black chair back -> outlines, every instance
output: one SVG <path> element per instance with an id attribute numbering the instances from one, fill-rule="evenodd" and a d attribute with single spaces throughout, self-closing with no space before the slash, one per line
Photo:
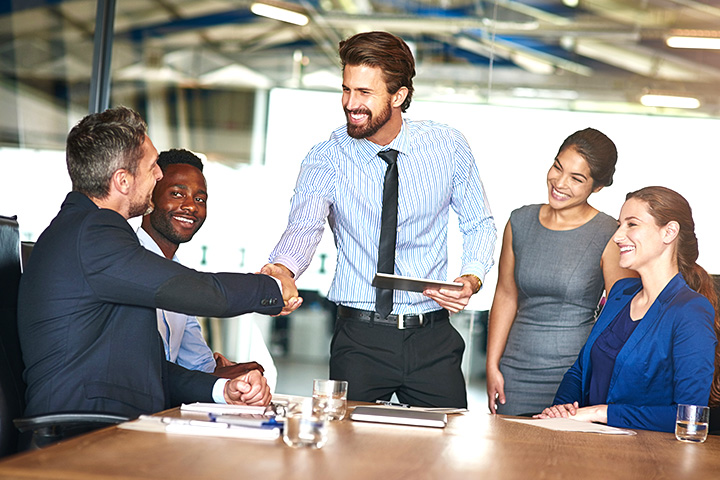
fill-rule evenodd
<path id="1" fill-rule="evenodd" d="M 0 216 L 0 457 L 16 452 L 18 448 L 18 432 L 13 423 L 14 419 L 22 416 L 24 408 L 24 394 L 25 386 L 22 379 L 23 365 L 17 327 L 17 308 L 18 290 L 21 272 L 19 228 L 15 217 L 11 218 Z"/>

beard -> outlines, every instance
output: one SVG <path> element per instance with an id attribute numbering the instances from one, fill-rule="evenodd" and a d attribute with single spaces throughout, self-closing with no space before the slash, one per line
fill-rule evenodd
<path id="1" fill-rule="evenodd" d="M 348 120 L 347 127 L 347 132 L 350 137 L 357 139 L 361 139 L 370 137 L 376 134 L 391 118 L 391 102 L 389 99 L 384 109 L 379 112 L 376 119 L 371 112 L 366 109 L 354 110 L 352 111 L 345 109 L 346 116 L 349 116 L 351 112 L 355 113 L 368 114 L 368 121 L 363 125 L 353 125 Z"/>
<path id="2" fill-rule="evenodd" d="M 196 219 L 193 230 L 186 232 L 178 232 L 174 227 L 172 221 L 172 213 L 168 212 L 162 212 L 157 210 L 152 213 L 149 216 L 150 223 L 155 230 L 174 244 L 178 245 L 190 241 L 194 235 L 202 225 L 205 220 Z"/>
<path id="3" fill-rule="evenodd" d="M 131 201 L 129 208 L 129 218 L 131 218 L 147 214 L 147 213 L 153 209 L 151 198 L 152 196 L 152 191 L 143 201 Z"/>

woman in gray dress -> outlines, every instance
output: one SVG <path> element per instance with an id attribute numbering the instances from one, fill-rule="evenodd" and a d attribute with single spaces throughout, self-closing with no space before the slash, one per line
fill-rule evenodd
<path id="1" fill-rule="evenodd" d="M 563 142 L 547 174 L 548 204 L 525 206 L 513 211 L 505 228 L 499 263 L 499 277 L 489 318 L 487 356 L 487 380 L 488 404 L 491 412 L 512 415 L 523 415 L 535 413 L 550 405 L 565 372 L 574 362 L 594 323 L 598 304 L 604 290 L 609 291 L 615 280 L 636 274 L 619 267 L 619 250 L 611 238 L 617 227 L 616 220 L 592 207 L 588 202 L 589 196 L 612 183 L 618 153 L 613 142 L 598 130 L 588 128 L 574 133 Z"/>

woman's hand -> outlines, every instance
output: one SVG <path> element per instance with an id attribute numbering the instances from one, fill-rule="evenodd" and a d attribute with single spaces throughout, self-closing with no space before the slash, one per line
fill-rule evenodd
<path id="1" fill-rule="evenodd" d="M 539 414 L 533 416 L 533 418 L 567 418 L 575 416 L 578 411 L 579 405 L 577 401 L 571 404 L 560 404 L 549 407 L 545 409 Z"/>
<path id="2" fill-rule="evenodd" d="M 504 377 L 498 368 L 489 368 L 486 375 L 488 402 L 489 411 L 493 414 L 497 414 L 497 404 L 505 404 L 506 399 L 504 392 Z"/>
<path id="3" fill-rule="evenodd" d="M 579 408 L 578 401 L 571 404 L 561 404 L 546 408 L 542 413 L 533 416 L 533 418 L 571 418 L 579 421 L 594 422 L 607 424 L 607 405 L 597 405 Z"/>

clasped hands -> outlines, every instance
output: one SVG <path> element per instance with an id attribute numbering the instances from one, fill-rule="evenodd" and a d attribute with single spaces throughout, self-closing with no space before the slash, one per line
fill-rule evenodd
<path id="1" fill-rule="evenodd" d="M 575 420 L 590 422 L 607 423 L 607 405 L 597 405 L 580 408 L 577 401 L 572 403 L 555 405 L 545 409 L 539 414 L 533 416 L 533 418 L 571 418 Z"/>
<path id="2" fill-rule="evenodd" d="M 271 397 L 270 389 L 265 378 L 259 370 L 252 370 L 226 382 L 224 390 L 224 395 L 225 401 L 229 404 L 236 404 L 256 406 L 265 406 L 269 404 Z"/>
<path id="3" fill-rule="evenodd" d="M 259 273 L 268 275 L 280 281 L 282 286 L 282 293 L 284 304 L 282 311 L 277 315 L 287 315 L 299 308 L 304 300 L 299 296 L 292 273 L 285 265 L 268 263 L 262 267 Z"/>

